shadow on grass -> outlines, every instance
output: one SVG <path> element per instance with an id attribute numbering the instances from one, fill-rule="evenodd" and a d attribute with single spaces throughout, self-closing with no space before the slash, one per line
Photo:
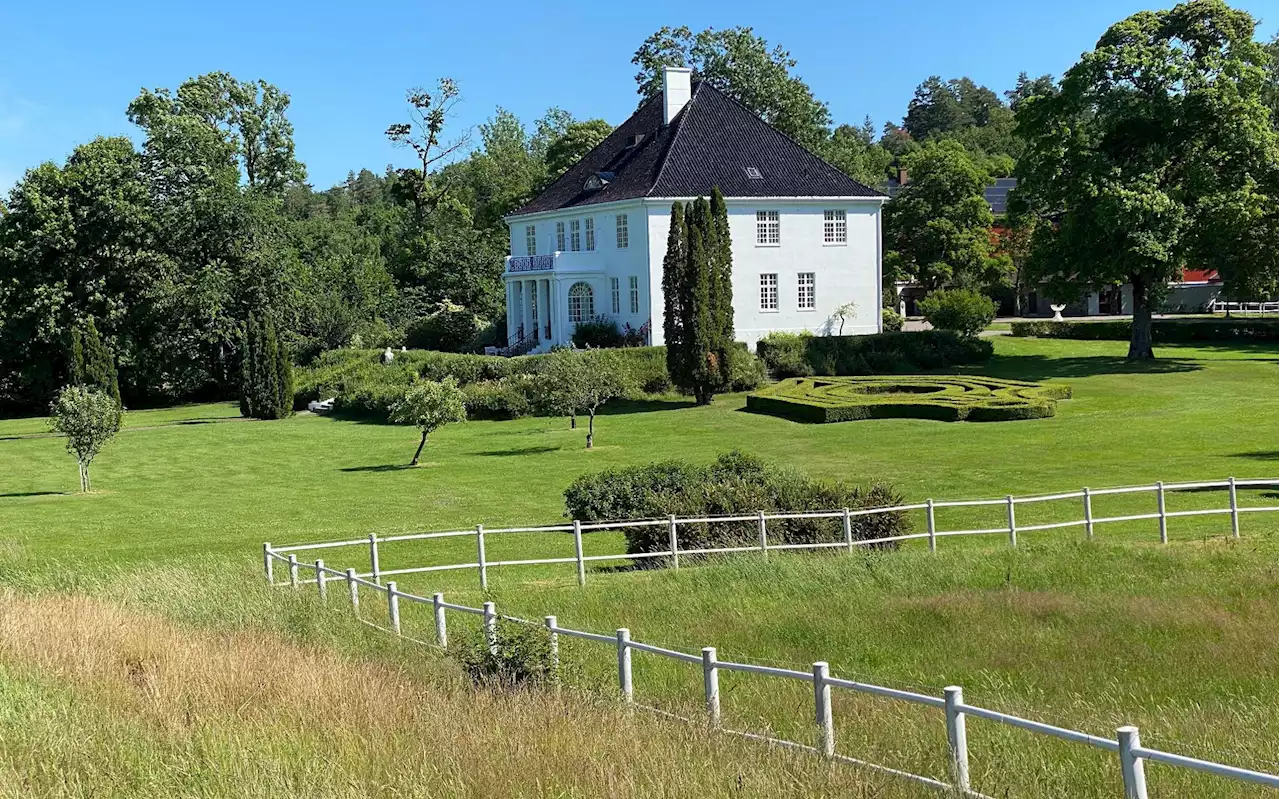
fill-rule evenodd
<path id="1" fill-rule="evenodd" d="M 532 446 L 495 450 L 477 452 L 476 455 L 491 457 L 505 457 L 538 454 L 562 450 L 561 446 L 555 446 L 543 445 L 541 446 Z"/>
<path id="2" fill-rule="evenodd" d="M 67 492 L 55 491 L 33 491 L 29 492 L 0 493 L 0 498 L 10 498 L 31 497 L 42 496 L 63 495 Z"/>
<path id="3" fill-rule="evenodd" d="M 341 468 L 340 471 L 345 472 L 357 473 L 364 472 L 391 472 L 416 468 L 408 464 L 386 464 L 382 465 L 377 465 Z"/>
<path id="4" fill-rule="evenodd" d="M 597 411 L 597 416 L 626 414 L 691 408 L 696 407 L 695 400 L 691 399 L 621 399 L 608 403 Z"/>
<path id="5" fill-rule="evenodd" d="M 1252 459 L 1252 460 L 1275 461 L 1280 460 L 1280 451 L 1273 450 L 1269 451 L 1259 451 L 1236 453 L 1230 457 Z"/>
<path id="6" fill-rule="evenodd" d="M 1204 368 L 1203 363 L 1188 359 L 1171 358 L 1142 361 L 1131 361 L 1119 356 L 1054 357 L 1038 355 L 1001 355 L 993 358 L 987 363 L 971 371 L 990 376 L 1033 381 L 1057 378 L 1075 378 L 1116 374 L 1172 374 L 1196 371 Z"/>

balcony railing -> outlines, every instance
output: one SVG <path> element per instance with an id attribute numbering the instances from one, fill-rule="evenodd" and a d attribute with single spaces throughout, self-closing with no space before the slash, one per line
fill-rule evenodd
<path id="1" fill-rule="evenodd" d="M 521 256 L 510 256 L 507 260 L 507 272 L 512 273 L 542 271 L 552 271 L 555 264 L 555 255 L 545 254 L 547 255 Z"/>

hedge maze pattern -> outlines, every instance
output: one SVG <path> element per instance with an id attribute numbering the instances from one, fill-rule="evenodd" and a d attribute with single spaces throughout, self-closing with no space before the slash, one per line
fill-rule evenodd
<path id="1" fill-rule="evenodd" d="M 800 421 L 820 423 L 882 418 L 918 418 L 945 421 L 1002 421 L 1052 417 L 1058 400 L 1071 398 L 1071 389 L 1064 384 L 1038 383 L 965 375 L 819 377 L 786 379 L 748 395 L 747 408 Z"/>

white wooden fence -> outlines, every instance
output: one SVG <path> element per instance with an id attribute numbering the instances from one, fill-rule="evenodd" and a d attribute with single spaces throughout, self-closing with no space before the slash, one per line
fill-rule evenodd
<path id="1" fill-rule="evenodd" d="M 330 582 L 345 582 L 352 611 L 360 615 L 360 586 L 386 596 L 388 630 L 401 637 L 400 600 L 433 606 L 435 642 L 418 641 L 444 649 L 448 646 L 447 611 L 479 615 L 490 647 L 496 649 L 498 619 L 528 626 L 537 622 L 498 613 L 493 602 L 474 607 L 446 602 L 442 592 L 427 597 L 400 590 L 390 576 L 475 568 L 482 589 L 488 589 L 488 568 L 574 563 L 579 585 L 585 585 L 587 562 L 664 557 L 676 569 L 680 556 L 759 551 L 763 557 L 776 550 L 839 548 L 852 552 L 857 547 L 927 538 L 930 551 L 935 551 L 938 539 L 951 536 L 1002 534 L 1015 547 L 1019 533 L 1081 526 L 1090 539 L 1100 524 L 1156 519 L 1161 543 L 1167 543 L 1169 519 L 1214 514 L 1230 515 L 1232 536 L 1239 538 L 1241 514 L 1280 511 L 1278 506 L 1240 506 L 1237 488 L 1280 487 L 1280 479 L 1226 480 L 1119 487 L 1000 499 L 937 501 L 869 509 L 663 519 L 492 529 L 422 533 L 283 546 L 264 545 L 264 566 L 268 583 L 280 586 L 316 585 L 320 599 L 327 600 Z M 806 671 L 718 659 L 716 647 L 704 647 L 700 653 L 683 652 L 632 640 L 628 628 L 619 628 L 611 635 L 563 627 L 552 614 L 540 623 L 548 631 L 553 669 L 558 669 L 560 635 L 611 646 L 616 650 L 619 691 L 625 704 L 672 715 L 635 703 L 631 653 L 637 650 L 702 668 L 707 722 L 716 730 L 789 748 L 800 749 L 968 796 L 984 797 L 970 788 L 966 717 L 972 716 L 1118 754 L 1126 799 L 1147 799 L 1144 764 L 1148 760 L 1280 789 L 1280 776 L 1142 747 L 1137 727 L 1121 725 L 1111 739 L 966 704 L 961 686 L 947 686 L 940 697 L 833 677 L 826 661 L 817 661 Z M 832 687 L 943 710 L 949 749 L 950 783 L 837 754 L 831 700 Z M 719 671 L 736 671 L 813 684 L 816 742 L 815 746 L 721 727 Z M 474 562 L 393 569 L 380 569 L 379 544 L 440 538 L 473 536 L 478 557 Z M 574 534 L 575 557 L 490 561 L 485 558 L 485 535 L 549 532 Z M 664 525 L 668 528 L 669 550 L 634 554 L 583 555 L 582 534 L 587 531 Z M 756 521 L 759 541 L 753 546 L 687 549 L 679 548 L 679 525 Z M 801 544 L 769 544 L 767 521 L 805 518 L 842 519 L 842 541 Z M 924 509 L 927 532 L 859 541 L 851 537 L 853 517 Z M 1005 506 L 1007 523 L 997 528 L 938 530 L 934 513 L 938 508 Z M 1082 519 L 1019 526 L 1016 509 L 1019 505 L 1080 500 Z M 1155 512 L 1105 517 L 1094 516 L 1092 500 L 1100 495 L 1155 493 Z M 370 571 L 331 568 L 321 559 L 302 563 L 296 553 L 367 546 Z M 1166 494 L 1173 491 L 1227 490 L 1227 508 L 1167 511 Z M 288 580 L 275 580 L 274 563 L 288 564 Z M 315 576 L 303 579 L 302 568 Z"/>
<path id="2" fill-rule="evenodd" d="M 1262 315 L 1280 313 L 1280 302 L 1236 302 L 1214 301 L 1211 307 L 1212 313 L 1219 313 L 1247 315 L 1252 314 Z"/>

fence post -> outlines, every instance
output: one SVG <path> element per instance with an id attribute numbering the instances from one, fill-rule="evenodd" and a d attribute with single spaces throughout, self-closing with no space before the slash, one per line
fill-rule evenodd
<path id="1" fill-rule="evenodd" d="M 381 584 L 380 573 L 380 565 L 378 545 L 378 540 L 375 533 L 370 533 L 369 539 L 371 574 L 374 584 Z"/>
<path id="2" fill-rule="evenodd" d="M 720 699 L 718 677 L 718 669 L 716 665 L 716 647 L 703 647 L 702 652 L 702 658 L 704 682 L 704 691 L 709 723 L 712 729 L 718 729 L 721 725 Z"/>
<path id="3" fill-rule="evenodd" d="M 322 602 L 327 601 L 327 586 L 326 575 L 324 569 L 324 563 L 323 559 L 317 559 L 314 564 L 314 568 L 316 576 L 318 594 Z"/>
<path id="4" fill-rule="evenodd" d="M 950 750 L 953 787 L 962 793 L 966 793 L 970 791 L 965 714 L 958 709 L 963 705 L 962 687 L 957 686 L 947 686 L 944 691 L 948 743 Z"/>
<path id="5" fill-rule="evenodd" d="M 444 595 L 438 592 L 433 594 L 433 609 L 437 643 L 441 649 L 447 649 L 448 641 L 447 635 L 446 618 L 444 604 Z"/>
<path id="6" fill-rule="evenodd" d="M 936 552 L 936 529 L 934 503 L 934 499 L 926 499 L 926 515 L 928 539 L 930 552 Z"/>
<path id="7" fill-rule="evenodd" d="M 487 591 L 487 569 L 483 526 L 478 524 L 476 527 L 476 538 L 478 558 L 480 583 L 482 591 Z"/>
<path id="8" fill-rule="evenodd" d="M 633 703 L 632 663 L 629 628 L 618 628 L 616 632 L 618 671 L 619 683 L 625 704 L 629 705 Z"/>
<path id="9" fill-rule="evenodd" d="M 764 559 L 768 561 L 768 549 L 766 523 L 764 511 L 758 511 L 757 519 L 759 544 Z"/>
<path id="10" fill-rule="evenodd" d="M 579 586 L 585 586 L 585 566 L 583 558 L 583 548 L 581 528 L 581 523 L 576 518 L 573 522 L 573 533 L 574 539 L 577 574 L 577 578 Z"/>
<path id="11" fill-rule="evenodd" d="M 551 677 L 553 682 L 558 685 L 559 681 L 559 657 L 557 625 L 557 617 L 553 615 L 549 615 L 543 618 L 549 635 L 549 658 L 551 670 Z"/>
<path id="12" fill-rule="evenodd" d="M 1015 510 L 1014 499 L 1012 495 L 1007 495 L 1006 498 L 1009 539 L 1010 546 L 1017 547 L 1017 533 L 1015 517 Z"/>
<path id="13" fill-rule="evenodd" d="M 269 585 L 274 585 L 273 566 L 274 557 L 273 557 L 270 543 L 263 543 L 264 568 L 267 581 Z"/>
<path id="14" fill-rule="evenodd" d="M 1082 489 L 1083 497 L 1086 539 L 1093 539 L 1094 528 L 1091 497 L 1090 490 L 1087 486 Z"/>
<path id="15" fill-rule="evenodd" d="M 497 655 L 498 651 L 496 622 L 497 618 L 495 604 L 491 601 L 482 604 L 484 633 L 489 650 L 492 655 Z"/>
<path id="16" fill-rule="evenodd" d="M 289 558 L 289 574 L 291 587 L 296 590 L 299 586 L 298 567 L 298 563 L 296 555 L 290 553 Z"/>
<path id="17" fill-rule="evenodd" d="M 388 600 L 389 621 L 393 631 L 398 636 L 401 630 L 397 585 L 395 581 L 389 581 L 386 585 L 386 589 Z"/>
<path id="18" fill-rule="evenodd" d="M 1239 515 L 1236 482 L 1234 477 L 1228 477 L 1229 505 L 1231 513 L 1232 535 L 1235 539 L 1240 537 Z"/>
<path id="19" fill-rule="evenodd" d="M 358 584 L 356 581 L 356 573 L 354 568 L 346 568 L 345 575 L 348 587 L 349 598 L 352 608 L 353 614 L 359 616 L 359 603 Z"/>
<path id="20" fill-rule="evenodd" d="M 815 701 L 816 721 L 818 729 L 819 749 L 823 755 L 829 757 L 834 755 L 835 749 L 834 729 L 831 705 L 831 692 L 830 685 L 827 681 L 829 674 L 829 666 L 827 662 L 820 661 L 813 663 L 813 685 Z"/>
<path id="21" fill-rule="evenodd" d="M 1167 524 L 1165 496 L 1164 484 L 1161 480 L 1156 483 L 1159 522 L 1160 540 L 1162 544 L 1168 543 Z"/>
<path id="22" fill-rule="evenodd" d="M 1147 794 L 1143 760 L 1135 754 L 1133 750 L 1141 746 L 1138 728 L 1130 725 L 1117 728 L 1120 761 L 1121 761 L 1125 799 L 1147 799 Z"/>
<path id="23" fill-rule="evenodd" d="M 842 529 L 847 552 L 851 555 L 854 550 L 851 519 L 849 507 L 844 507 L 842 513 Z"/>
<path id="24" fill-rule="evenodd" d="M 668 529 L 669 535 L 669 547 L 672 554 L 672 558 L 671 562 L 674 569 L 679 569 L 679 563 L 677 525 L 676 516 L 672 513 L 669 518 L 669 525 Z"/>

